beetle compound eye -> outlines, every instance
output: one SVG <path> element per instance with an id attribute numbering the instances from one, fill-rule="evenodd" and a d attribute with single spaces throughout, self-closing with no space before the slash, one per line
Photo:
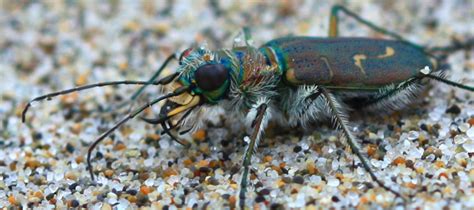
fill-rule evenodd
<path id="1" fill-rule="evenodd" d="M 210 91 L 215 90 L 222 86 L 228 78 L 228 72 L 224 65 L 220 64 L 207 64 L 198 68 L 195 73 L 195 79 L 198 86 L 200 88 L 206 91 Z"/>

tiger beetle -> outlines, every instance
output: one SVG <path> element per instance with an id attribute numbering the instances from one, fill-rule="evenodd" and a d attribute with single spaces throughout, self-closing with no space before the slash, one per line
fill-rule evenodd
<path id="1" fill-rule="evenodd" d="M 195 128 L 199 120 L 198 110 L 204 106 L 221 105 L 231 111 L 245 114 L 248 126 L 253 129 L 250 137 L 246 137 L 247 143 L 243 158 L 243 170 L 240 183 L 239 204 L 241 208 L 245 207 L 245 203 L 251 159 L 270 119 L 285 115 L 287 124 L 292 126 L 304 125 L 321 118 L 328 116 L 352 151 L 359 159 L 363 167 L 377 184 L 401 198 L 406 200 L 400 193 L 386 186 L 375 174 L 371 168 L 367 159 L 362 153 L 348 123 L 347 114 L 349 109 L 360 111 L 379 111 L 386 114 L 390 110 L 403 108 L 420 89 L 426 80 L 433 80 L 473 92 L 474 87 L 455 82 L 445 78 L 440 66 L 448 66 L 445 61 L 448 54 L 457 50 L 468 49 L 474 47 L 474 39 L 444 47 L 429 48 L 415 44 L 390 31 L 375 25 L 342 6 L 336 5 L 331 9 L 329 38 L 292 36 L 272 40 L 258 48 L 252 47 L 249 29 L 244 28 L 245 46 L 238 46 L 235 42 L 232 50 L 224 49 L 213 51 L 203 48 L 189 48 L 182 53 L 169 56 L 149 81 L 119 81 L 98 83 L 52 93 L 35 98 L 27 104 L 22 114 L 23 123 L 26 113 L 32 102 L 100 86 L 119 85 L 141 85 L 140 89 L 132 96 L 130 101 L 135 101 L 147 85 L 172 85 L 174 90 L 132 111 L 112 127 L 97 138 L 89 148 L 87 158 L 88 170 L 93 181 L 94 173 L 91 164 L 91 155 L 94 148 L 104 139 L 119 127 L 145 110 L 161 101 L 166 100 L 157 117 L 152 119 L 140 117 L 147 123 L 161 125 L 164 133 L 168 134 L 173 140 L 183 144 L 175 135 L 188 132 Z M 341 12 L 369 28 L 394 39 L 388 40 L 368 38 L 338 37 L 338 16 Z M 179 66 L 176 72 L 157 81 L 163 70 L 172 60 L 179 60 Z"/>

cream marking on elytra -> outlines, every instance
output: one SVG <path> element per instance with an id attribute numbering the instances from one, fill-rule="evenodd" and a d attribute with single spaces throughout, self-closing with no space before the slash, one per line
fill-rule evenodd
<path id="1" fill-rule="evenodd" d="M 362 65 L 362 62 L 360 61 L 367 59 L 367 56 L 364 54 L 357 54 L 353 56 L 353 58 L 355 62 L 354 64 L 358 67 L 361 73 L 365 76 L 366 76 L 366 74 L 365 70 Z"/>
<path id="2" fill-rule="evenodd" d="M 334 75 L 333 71 L 329 62 L 328 58 L 324 56 L 321 56 L 320 59 L 323 60 L 327 67 L 329 71 L 329 80 L 333 80 L 332 79 Z"/>
<path id="3" fill-rule="evenodd" d="M 359 69 L 361 73 L 365 76 L 366 76 L 366 73 L 364 68 L 362 64 L 362 60 L 366 60 L 368 58 L 374 58 L 381 59 L 390 57 L 394 55 L 395 54 L 395 50 L 391 47 L 386 47 L 385 52 L 384 54 L 378 55 L 374 57 L 368 57 L 367 55 L 363 54 L 355 54 L 353 57 L 354 63 Z"/>
<path id="4" fill-rule="evenodd" d="M 384 58 L 387 58 L 393 56 L 395 54 L 395 50 L 391 47 L 386 47 L 386 49 L 385 54 L 379 55 L 376 57 L 380 59 Z"/>

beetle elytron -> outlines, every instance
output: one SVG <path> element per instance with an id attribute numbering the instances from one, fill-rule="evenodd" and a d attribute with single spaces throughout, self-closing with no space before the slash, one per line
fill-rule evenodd
<path id="1" fill-rule="evenodd" d="M 138 96 L 146 85 L 172 85 L 175 90 L 131 112 L 98 138 L 89 149 L 88 160 L 90 174 L 93 180 L 94 175 L 90 160 L 91 154 L 96 145 L 120 126 L 154 104 L 166 100 L 158 116 L 154 119 L 141 118 L 147 123 L 162 125 L 164 131 L 177 141 L 181 143 L 173 134 L 177 131 L 185 132 L 195 127 L 197 115 L 200 106 L 221 104 L 230 110 L 245 113 L 252 130 L 244 156 L 239 198 L 239 206 L 244 207 L 251 159 L 261 138 L 268 121 L 276 115 L 286 116 L 287 123 L 294 125 L 300 124 L 305 125 L 324 116 L 330 116 L 335 127 L 339 129 L 345 141 L 359 158 L 362 165 L 374 180 L 382 187 L 398 196 L 402 197 L 398 192 L 391 189 L 379 180 L 371 169 L 367 160 L 360 151 L 356 139 L 351 132 L 346 116 L 346 108 L 353 108 L 357 110 L 382 110 L 388 107 L 397 109 L 403 107 L 421 84 L 422 79 L 434 80 L 474 92 L 474 88 L 445 79 L 439 72 L 444 56 L 453 51 L 472 47 L 474 40 L 463 44 L 441 48 L 426 48 L 407 41 L 400 36 L 377 26 L 341 6 L 334 6 L 331 12 L 329 38 L 305 37 L 286 37 L 270 41 L 259 48 L 251 47 L 249 31 L 244 29 L 245 46 L 235 46 L 229 50 L 210 51 L 204 48 L 188 49 L 179 56 L 175 54 L 171 55 L 149 81 L 120 81 L 99 83 L 53 93 L 38 97 L 29 102 L 23 111 L 23 122 L 31 102 L 51 98 L 55 96 L 100 86 L 126 84 L 142 85 L 141 89 L 132 97 L 132 101 Z M 339 10 L 374 30 L 394 38 L 394 40 L 386 40 L 366 38 L 339 38 L 337 28 Z M 180 64 L 177 72 L 156 81 L 166 65 L 173 59 L 178 59 Z"/>

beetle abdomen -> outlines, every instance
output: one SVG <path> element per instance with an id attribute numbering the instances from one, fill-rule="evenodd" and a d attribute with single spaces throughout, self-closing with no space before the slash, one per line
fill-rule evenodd
<path id="1" fill-rule="evenodd" d="M 314 84 L 343 87 L 380 87 L 389 84 L 398 83 L 418 74 L 419 70 L 428 65 L 433 70 L 433 66 L 426 54 L 422 51 L 414 47 L 399 41 L 389 40 L 382 40 L 363 38 L 326 38 L 304 37 L 288 37 L 273 40 L 264 45 L 261 49 L 267 56 L 271 53 L 281 69 L 285 72 L 285 77 L 288 82 L 294 84 Z"/>

